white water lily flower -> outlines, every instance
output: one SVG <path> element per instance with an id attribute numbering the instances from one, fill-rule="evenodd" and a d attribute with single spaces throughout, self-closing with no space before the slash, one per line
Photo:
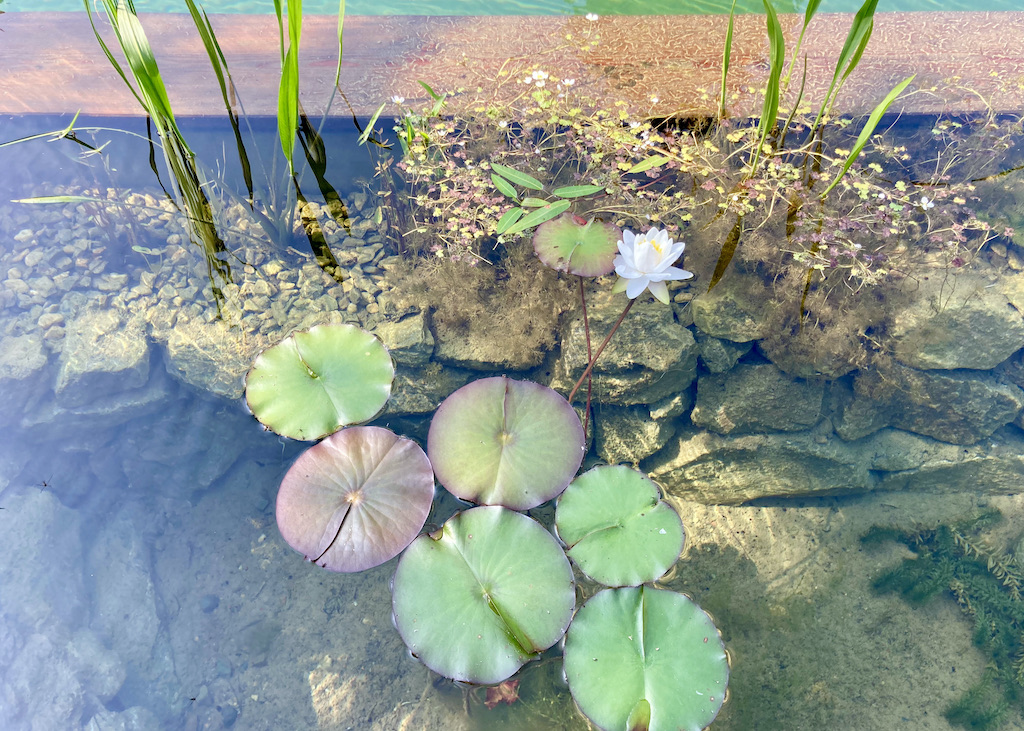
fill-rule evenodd
<path id="1" fill-rule="evenodd" d="M 614 292 L 625 291 L 629 299 L 636 299 L 646 288 L 661 302 L 669 304 L 667 281 L 690 279 L 694 273 L 672 266 L 684 251 L 685 243 L 681 241 L 673 243 L 666 230 L 653 228 L 642 234 L 635 234 L 624 228 L 622 232 L 622 239 L 618 243 L 619 253 L 613 261 L 616 273 L 620 277 L 613 288 Z"/>

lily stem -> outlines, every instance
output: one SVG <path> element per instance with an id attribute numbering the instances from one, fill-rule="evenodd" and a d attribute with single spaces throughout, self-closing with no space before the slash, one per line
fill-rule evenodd
<path id="1" fill-rule="evenodd" d="M 590 337 L 589 322 L 585 299 L 584 281 L 582 276 L 578 276 L 580 292 L 582 312 L 586 338 L 588 363 L 593 359 L 592 346 Z M 584 413 L 583 425 L 585 438 L 588 432 L 589 424 L 589 414 L 591 406 L 592 390 L 592 376 L 587 376 L 587 401 Z"/>
<path id="2" fill-rule="evenodd" d="M 573 398 L 585 379 L 590 375 L 595 364 L 612 337 L 631 308 L 636 299 L 630 299 L 623 311 L 606 337 L 599 347 L 582 374 L 572 389 L 567 400 L 571 403 Z"/>

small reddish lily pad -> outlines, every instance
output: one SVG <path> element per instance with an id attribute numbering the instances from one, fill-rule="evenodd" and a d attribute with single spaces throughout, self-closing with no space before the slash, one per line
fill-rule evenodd
<path id="1" fill-rule="evenodd" d="M 323 568 L 341 572 L 360 571 L 384 563 L 405 549 L 421 530 L 431 506 L 434 493 L 433 473 L 425 453 L 415 442 L 378 427 L 352 427 L 334 433 L 302 454 L 285 475 L 279 490 L 276 509 L 280 532 L 289 545 Z"/>

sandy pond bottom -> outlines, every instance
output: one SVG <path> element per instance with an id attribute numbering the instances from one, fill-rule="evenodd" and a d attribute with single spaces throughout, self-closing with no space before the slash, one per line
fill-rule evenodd
<path id="1" fill-rule="evenodd" d="M 519 702 L 487 710 L 480 692 L 468 694 L 431 674 L 409 656 L 391 623 L 389 583 L 395 561 L 362 574 L 336 575 L 314 568 L 284 544 L 274 526 L 273 499 L 279 479 L 298 449 L 293 445 L 282 447 L 271 434 L 253 437 L 262 459 L 242 459 L 210 490 L 188 500 L 173 498 L 128 499 L 82 533 L 97 531 L 84 571 L 93 570 L 92 628 L 103 627 L 102 615 L 124 614 L 111 633 L 114 650 L 129 660 L 126 684 L 108 707 L 145 706 L 156 728 L 215 729 L 581 729 L 587 726 L 574 712 L 556 660 L 523 671 Z M 893 595 L 874 595 L 871 578 L 909 554 L 902 545 L 862 548 L 858 537 L 873 524 L 928 524 L 962 518 L 983 506 L 998 507 L 1009 518 L 991 537 L 1013 545 L 1022 522 L 1024 498 L 988 498 L 919 494 L 882 494 L 757 506 L 719 507 L 677 502 L 688 531 L 687 552 L 665 583 L 690 594 L 717 619 L 733 658 L 731 696 L 713 729 L 950 729 L 941 711 L 981 677 L 986 661 L 970 642 L 971 624 L 948 595 L 915 609 Z M 45 503 L 66 526 L 89 520 L 54 502 L 48 485 L 5 494 L 3 519 Z M 111 529 L 118 535 L 105 558 L 96 554 Z M 97 562 L 126 564 L 97 576 Z M 103 710 L 87 729 L 125 728 L 103 724 Z M 54 692 L 41 687 L 22 687 L 34 696 Z M 9 541 L 19 530 L 15 525 L 3 527 Z M 33 729 L 58 728 L 39 718 Z M 1004 728 L 1024 728 L 1016 716 Z"/>
<path id="2" fill-rule="evenodd" d="M 908 554 L 901 545 L 864 550 L 858 537 L 874 523 L 928 523 L 969 514 L 979 505 L 964 497 L 883 495 L 862 498 L 820 500 L 805 506 L 710 507 L 693 504 L 678 505 L 690 534 L 687 554 L 668 584 L 691 593 L 720 624 L 733 658 L 732 695 L 713 729 L 949 729 L 941 711 L 981 677 L 986 661 L 970 642 L 970 623 L 949 597 L 915 609 L 896 596 L 875 596 L 870 578 Z M 524 672 L 519 703 L 487 710 L 480 695 L 470 696 L 467 717 L 461 691 L 435 678 L 410 658 L 390 622 L 389 582 L 394 562 L 361 575 L 334 575 L 314 569 L 281 543 L 268 512 L 252 510 L 251 472 L 243 468 L 224 488 L 203 498 L 192 510 L 180 505 L 176 530 L 163 536 L 165 549 L 155 558 L 160 591 L 182 597 L 182 607 L 165 621 L 186 698 L 199 694 L 202 700 L 185 710 L 186 728 L 218 728 L 226 706 L 237 704 L 241 727 L 255 729 L 334 729 L 585 728 L 572 712 L 566 690 L 552 683 L 558 663 Z M 1022 499 L 988 499 L 1009 516 L 1008 531 L 1024 509 Z M 219 607 L 205 615 L 197 599 L 207 594 L 219 596 Z"/>

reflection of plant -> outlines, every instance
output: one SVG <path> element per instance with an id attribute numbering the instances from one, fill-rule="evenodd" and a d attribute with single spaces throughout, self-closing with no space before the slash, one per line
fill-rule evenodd
<path id="1" fill-rule="evenodd" d="M 949 591 L 974 623 L 974 643 L 989 654 L 991 664 L 982 679 L 944 713 L 951 722 L 970 729 L 994 729 L 1002 724 L 1011 703 L 1020 706 L 1024 700 L 1024 596 L 1024 574 L 1009 556 L 985 544 L 977 535 L 978 531 L 1003 519 L 999 511 L 990 511 L 969 522 L 948 526 L 908 531 L 876 526 L 861 538 L 866 544 L 894 539 L 907 545 L 916 555 L 877 577 L 873 585 L 878 592 L 898 592 L 912 604 L 921 604 Z"/>

